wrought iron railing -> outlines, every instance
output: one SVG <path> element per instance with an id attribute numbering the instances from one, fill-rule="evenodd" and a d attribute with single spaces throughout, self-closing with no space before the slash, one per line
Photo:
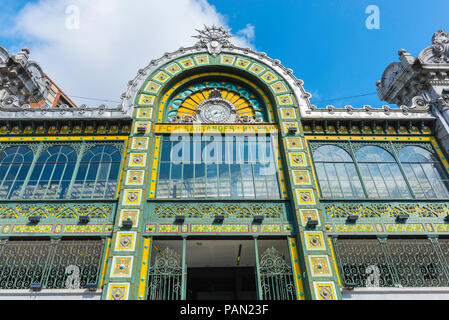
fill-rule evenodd
<path id="1" fill-rule="evenodd" d="M 150 300 L 180 300 L 182 295 L 182 262 L 180 256 L 172 249 L 167 247 L 165 250 L 158 252 L 153 265 L 150 269 L 150 279 L 148 296 Z"/>
<path id="2" fill-rule="evenodd" d="M 261 300 L 296 300 L 296 295 L 293 277 L 292 269 L 291 265 L 287 263 L 282 255 L 273 247 L 267 249 L 262 255 L 260 261 L 260 274 L 261 296 L 262 294 Z"/>
<path id="3" fill-rule="evenodd" d="M 26 241 L 18 240 L 0 241 L 0 289 L 29 289 L 32 283 L 37 283 L 41 285 L 43 289 L 71 289 L 86 288 L 87 284 L 97 284 L 100 277 L 102 257 L 105 245 L 103 240 L 32 240 Z"/>
<path id="4" fill-rule="evenodd" d="M 449 239 L 388 239 L 384 238 L 376 239 L 338 239 L 333 239 L 336 258 L 343 284 L 355 284 L 359 287 L 449 287 Z"/>

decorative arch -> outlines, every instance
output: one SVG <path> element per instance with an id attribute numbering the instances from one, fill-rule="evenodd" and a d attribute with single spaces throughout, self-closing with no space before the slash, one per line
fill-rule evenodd
<path id="1" fill-rule="evenodd" d="M 165 121 L 164 116 L 169 108 L 168 101 L 172 94 L 181 87 L 194 80 L 203 77 L 214 77 L 218 78 L 222 77 L 236 80 L 254 90 L 260 96 L 263 103 L 267 105 L 267 114 L 265 118 L 270 122 L 274 122 L 274 118 L 273 104 L 280 106 L 291 107 L 298 107 L 296 96 L 287 81 L 277 72 L 265 64 L 241 55 L 223 53 L 215 58 L 206 54 L 183 57 L 167 63 L 156 70 L 146 79 L 138 91 L 134 101 L 134 106 L 139 107 L 153 107 L 157 114 L 154 118 L 159 122 Z M 227 71 L 221 72 L 204 72 L 205 67 L 215 66 Z M 259 110 L 255 110 L 246 114 L 252 116 L 259 111 L 259 118 L 265 116 Z M 194 73 L 195 68 L 198 68 L 197 74 Z M 251 79 L 257 79 L 257 84 Z"/>

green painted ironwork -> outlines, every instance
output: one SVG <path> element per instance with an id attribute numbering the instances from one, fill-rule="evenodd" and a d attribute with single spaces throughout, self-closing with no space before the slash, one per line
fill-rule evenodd
<path id="1" fill-rule="evenodd" d="M 101 240 L 18 240 L 0 241 L 0 289 L 29 289 L 32 283 L 40 283 L 43 289 L 63 289 L 86 288 L 86 284 L 91 283 L 97 284 L 100 277 L 105 242 L 102 238 Z"/>
<path id="2" fill-rule="evenodd" d="M 296 293 L 291 263 L 287 263 L 282 255 L 273 247 L 267 249 L 262 255 L 260 259 L 260 265 L 259 269 L 260 275 L 260 287 L 259 291 L 262 300 L 296 300 Z"/>
<path id="3" fill-rule="evenodd" d="M 310 145 L 314 160 L 316 173 L 319 181 L 321 192 L 323 198 L 334 199 L 368 198 L 375 199 L 442 199 L 448 197 L 449 179 L 431 143 L 405 142 L 319 142 L 312 141 Z M 334 159 L 337 154 L 341 155 L 338 159 Z"/>
<path id="4" fill-rule="evenodd" d="M 54 201 L 36 202 L 6 202 L 0 205 L 0 222 L 4 223 L 9 222 L 19 222 L 24 221 L 31 216 L 37 216 L 48 219 L 75 219 L 80 217 L 78 216 L 88 216 L 94 219 L 108 219 L 111 223 L 115 213 L 116 203 L 111 201 L 91 201 L 69 202 Z M 18 220 L 20 221 L 6 221 L 6 219 L 11 219 Z"/>
<path id="5" fill-rule="evenodd" d="M 198 201 L 194 202 L 182 201 L 184 202 L 174 201 L 162 202 L 147 202 L 145 212 L 146 220 L 151 221 L 163 219 L 170 219 L 171 222 L 178 214 L 189 218 L 206 219 L 210 220 L 216 215 L 222 215 L 229 219 L 233 219 L 241 221 L 243 219 L 252 219 L 258 215 L 262 215 L 266 218 L 275 221 L 288 221 L 289 206 L 288 202 L 272 201 L 253 201 L 237 202 L 233 201 L 223 202 Z"/>
<path id="6" fill-rule="evenodd" d="M 184 254 L 182 258 L 171 248 L 167 247 L 163 251 L 159 251 L 155 258 L 154 264 L 150 268 L 150 277 L 148 293 L 148 300 L 176 300 L 185 299 L 185 286 L 183 278 L 185 278 L 184 273 L 183 262 L 185 259 Z M 183 246 L 183 252 L 185 252 L 185 248 Z"/>
<path id="7" fill-rule="evenodd" d="M 449 202 L 441 200 L 429 201 L 405 200 L 380 200 L 374 201 L 370 200 L 350 199 L 346 201 L 321 200 L 322 211 L 325 217 L 325 221 L 329 222 L 334 220 L 338 221 L 351 215 L 356 215 L 363 219 L 369 219 L 386 218 L 390 220 L 400 214 L 408 215 L 410 220 L 428 218 L 438 218 L 440 220 L 449 214 Z"/>
<path id="8" fill-rule="evenodd" d="M 333 238 L 333 242 L 338 266 L 343 283 L 354 283 L 361 287 L 449 287 L 449 239 L 388 239 L 384 238 L 374 239 L 345 239 Z"/>

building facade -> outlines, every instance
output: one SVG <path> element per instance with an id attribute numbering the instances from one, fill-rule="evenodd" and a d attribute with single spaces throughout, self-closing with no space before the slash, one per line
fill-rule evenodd
<path id="1" fill-rule="evenodd" d="M 449 150 L 449 34 L 441 30 L 433 35 L 432 44 L 416 58 L 401 49 L 398 61 L 388 66 L 377 85 L 379 98 L 398 107 L 321 107 L 310 104 L 310 95 L 290 69 L 261 52 L 235 46 L 224 28 L 206 27 L 198 32 L 196 45 L 168 53 L 137 72 L 116 108 L 77 106 L 44 73 L 37 63 L 28 60 L 29 51 L 24 49 L 14 56 L 0 48 L 0 299 L 206 300 L 213 299 L 311 300 L 449 298 L 449 186 L 447 157 Z"/>

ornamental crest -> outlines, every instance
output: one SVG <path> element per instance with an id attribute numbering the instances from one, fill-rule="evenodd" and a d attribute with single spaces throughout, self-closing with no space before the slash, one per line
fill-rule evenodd
<path id="1" fill-rule="evenodd" d="M 226 30 L 222 27 L 214 27 L 216 26 L 209 27 L 205 26 L 204 30 L 196 30 L 199 34 L 193 37 L 201 40 L 197 43 L 200 45 L 206 46 L 210 54 L 214 57 L 218 56 L 221 52 L 223 47 L 231 45 L 228 39 L 232 37 L 229 31 Z"/>

